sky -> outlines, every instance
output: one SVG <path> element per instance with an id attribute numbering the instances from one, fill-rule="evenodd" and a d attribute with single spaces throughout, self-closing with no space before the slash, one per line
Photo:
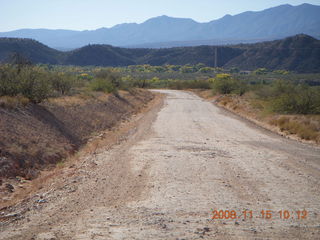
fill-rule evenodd
<path id="1" fill-rule="evenodd" d="M 259 11 L 268 8 L 284 4 L 299 5 L 303 3 L 308 3 L 316 5 L 320 5 L 320 0 L 290 0 L 206 0 L 0 0 L 0 32 L 9 31 L 24 28 L 70 29 L 71 30 L 92 30 L 103 27 L 111 27 L 117 24 L 134 22 L 141 23 L 150 18 L 163 15 L 167 15 L 173 17 L 191 18 L 199 22 L 206 22 L 220 18 L 227 14 L 234 15 L 246 11 Z"/>

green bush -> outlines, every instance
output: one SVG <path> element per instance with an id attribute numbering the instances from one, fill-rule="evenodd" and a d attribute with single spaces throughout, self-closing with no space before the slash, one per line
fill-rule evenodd
<path id="1" fill-rule="evenodd" d="M 0 65 L 0 96 L 9 96 L 13 97 L 18 96 L 22 96 L 28 98 L 30 102 L 39 103 L 51 96 L 56 96 L 57 94 L 62 95 L 69 94 L 72 88 L 82 86 L 84 85 L 84 80 L 76 79 L 75 75 L 67 74 L 49 70 L 47 66 L 35 66 L 28 64 L 8 64 L 4 65 Z"/>
<path id="2" fill-rule="evenodd" d="M 98 79 L 94 79 L 90 84 L 90 86 L 91 90 L 96 91 L 104 92 L 109 93 L 115 92 L 116 90 L 115 86 L 109 81 L 106 79 L 100 78 L 96 78 Z"/>
<path id="3" fill-rule="evenodd" d="M 2 65 L 0 68 L 0 96 L 14 96 L 18 95 L 20 91 L 19 88 L 19 82 L 17 69 L 14 68 L 9 66 L 10 65 Z"/>
<path id="4" fill-rule="evenodd" d="M 227 94 L 235 93 L 241 96 L 242 95 L 247 91 L 248 87 L 246 83 L 242 81 L 234 79 L 230 74 L 224 74 L 217 74 L 215 78 L 212 80 L 213 84 L 213 89 L 214 93 Z"/>
<path id="5" fill-rule="evenodd" d="M 211 87 L 211 83 L 207 80 L 169 80 L 168 79 L 167 84 L 170 89 L 175 89 L 179 90 L 186 89 L 210 89 Z"/>
<path id="6" fill-rule="evenodd" d="M 19 79 L 20 85 L 20 93 L 24 96 L 28 98 L 31 102 L 35 103 L 39 103 L 48 98 L 50 95 L 52 91 L 52 87 L 50 81 L 50 80 L 47 75 L 43 72 L 35 70 L 32 68 L 24 68 L 19 75 L 20 81 Z"/>
<path id="7" fill-rule="evenodd" d="M 271 95 L 269 100 L 271 105 L 274 112 L 290 114 L 320 114 L 320 87 L 312 87 L 305 85 L 294 85 L 290 83 L 282 81 L 281 83 L 278 82 L 274 83 L 274 91 Z"/>
<path id="8" fill-rule="evenodd" d="M 14 96 L 21 95 L 27 98 L 34 103 L 39 103 L 45 99 L 48 98 L 52 90 L 52 87 L 48 76 L 45 72 L 38 68 L 33 66 L 26 66 L 20 67 L 9 65 L 5 65 L 0 67 L 0 96 Z"/>
<path id="9" fill-rule="evenodd" d="M 70 93 L 71 89 L 74 84 L 74 79 L 71 75 L 61 74 L 52 74 L 51 79 L 51 83 L 54 90 L 63 95 Z"/>
<path id="10" fill-rule="evenodd" d="M 109 70 L 102 70 L 97 73 L 96 74 L 95 78 L 90 84 L 90 88 L 94 91 L 99 91 L 111 93 L 116 93 L 118 89 L 122 88 L 126 88 L 129 86 L 125 86 L 120 77 L 116 75 L 112 72 Z"/>
<path id="11" fill-rule="evenodd" d="M 227 74 L 217 74 L 215 79 L 213 81 L 213 90 L 218 93 L 223 94 L 230 94 L 235 88 L 235 83 L 231 75 Z"/>

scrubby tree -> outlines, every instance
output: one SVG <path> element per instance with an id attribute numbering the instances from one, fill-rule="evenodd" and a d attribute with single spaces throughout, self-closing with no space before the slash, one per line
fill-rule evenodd
<path id="1" fill-rule="evenodd" d="M 232 75 L 224 73 L 222 74 L 217 74 L 215 78 L 210 80 L 212 83 L 214 92 L 222 94 L 229 94 L 233 93 L 237 94 L 241 96 L 242 95 L 247 91 L 248 87 L 248 85 L 244 82 L 240 80 L 238 80 L 232 77 Z"/>
<path id="2" fill-rule="evenodd" d="M 97 91 L 99 91 L 111 93 L 116 93 L 121 84 L 121 78 L 113 73 L 109 70 L 102 70 L 97 73 L 96 74 L 95 79 L 91 82 L 90 86 L 92 90 Z"/>
<path id="3" fill-rule="evenodd" d="M 229 74 L 217 74 L 213 81 L 213 88 L 217 93 L 224 94 L 230 94 L 235 88 L 235 82 L 231 75 Z"/>

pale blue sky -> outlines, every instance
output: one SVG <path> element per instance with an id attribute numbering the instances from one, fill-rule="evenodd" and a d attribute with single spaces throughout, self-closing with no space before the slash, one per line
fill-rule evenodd
<path id="1" fill-rule="evenodd" d="M 175 17 L 180 17 L 191 18 L 199 22 L 207 22 L 221 17 L 228 13 L 232 15 L 247 11 L 257 11 L 287 3 L 293 5 L 298 5 L 306 2 L 311 4 L 320 5 L 320 0 L 256 0 L 157 0 L 0 0 L 0 32 L 7 31 L 23 28 L 41 28 L 58 29 L 89 30 L 105 27 L 110 27 L 120 23 L 131 22 L 135 22 L 140 23 L 152 17 L 163 15 Z"/>

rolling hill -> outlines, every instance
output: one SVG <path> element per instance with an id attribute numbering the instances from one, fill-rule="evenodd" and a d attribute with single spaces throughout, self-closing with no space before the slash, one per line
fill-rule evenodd
<path id="1" fill-rule="evenodd" d="M 0 61 L 7 61 L 12 53 L 18 53 L 24 56 L 34 63 L 57 64 L 62 61 L 63 53 L 49 47 L 37 41 L 30 39 L 8 38 L 0 38 Z"/>
<path id="2" fill-rule="evenodd" d="M 227 68 L 236 67 L 243 69 L 253 70 L 260 67 L 264 67 L 270 69 L 285 69 L 298 72 L 320 72 L 320 41 L 309 36 L 301 34 L 281 40 L 254 44 L 244 46 L 245 51 L 240 55 L 234 58 L 223 66 Z"/>
<path id="3" fill-rule="evenodd" d="M 176 18 L 165 16 L 152 18 L 140 24 L 132 23 L 120 24 L 110 28 L 101 28 L 96 30 L 86 31 L 55 30 L 41 29 L 24 29 L 8 32 L 0 33 L 0 37 L 27 38 L 34 39 L 54 48 L 61 49 L 75 49 L 90 44 L 107 44 L 115 46 L 156 48 L 165 47 L 207 45 L 235 44 L 240 43 L 251 43 L 278 39 L 303 33 L 318 38 L 320 37 L 320 6 L 308 4 L 304 4 L 297 6 L 293 6 L 286 4 L 256 12 L 246 12 L 232 16 L 228 14 L 222 18 L 205 23 L 200 23 L 188 18 Z"/>
<path id="4" fill-rule="evenodd" d="M 298 72 L 320 72 L 320 41 L 307 35 L 302 34 L 280 40 L 251 44 L 243 44 L 228 46 L 209 46 L 181 47 L 158 49 L 134 48 L 125 48 L 115 47 L 108 45 L 90 45 L 68 52 L 61 52 L 48 47 L 34 40 L 27 39 L 5 38 L 0 38 L 0 62 L 5 62 L 12 53 L 20 53 L 35 63 L 87 66 L 124 66 L 140 64 L 161 65 L 169 64 L 176 65 L 196 64 L 202 63 L 208 66 L 214 66 L 215 53 L 216 47 L 218 55 L 217 58 L 219 67 L 229 68 L 236 67 L 243 70 L 251 70 L 262 67 L 270 69 L 285 69 Z"/>

